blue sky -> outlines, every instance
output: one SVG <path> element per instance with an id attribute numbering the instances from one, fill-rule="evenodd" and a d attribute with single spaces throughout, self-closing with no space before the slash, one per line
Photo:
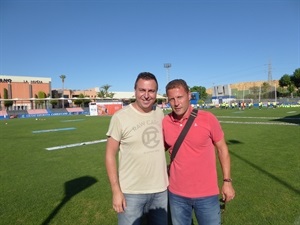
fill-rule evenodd
<path id="1" fill-rule="evenodd" d="M 122 0 L 0 0 L 0 74 L 6 75 L 46 77 L 52 78 L 52 88 L 61 88 L 62 84 L 59 75 L 64 74 L 66 78 L 64 87 L 70 89 L 87 89 L 111 84 L 110 91 L 133 91 L 133 84 L 138 73 L 145 71 L 155 74 L 159 82 L 159 92 L 163 94 L 168 78 L 164 63 L 172 63 L 169 72 L 169 80 L 181 78 L 186 80 L 189 86 L 202 86 L 209 88 L 214 85 L 227 84 L 248 81 L 268 80 L 268 63 L 272 65 L 272 79 L 278 79 L 285 74 L 292 74 L 300 65 L 300 0 L 294 0 Z"/>

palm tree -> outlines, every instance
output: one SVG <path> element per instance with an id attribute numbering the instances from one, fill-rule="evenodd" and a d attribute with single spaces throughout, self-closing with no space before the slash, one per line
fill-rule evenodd
<path id="1" fill-rule="evenodd" d="M 64 82 L 66 78 L 66 77 L 67 76 L 63 75 L 58 76 L 61 78 L 62 82 L 62 97 L 64 97 Z M 64 100 L 61 101 L 63 101 L 62 104 L 62 108 L 64 108 Z"/>
<path id="2" fill-rule="evenodd" d="M 104 85 L 100 88 L 104 90 L 104 96 L 102 97 L 108 97 L 108 93 L 110 93 L 108 91 L 111 86 L 112 85 L 107 84 L 105 85 Z"/>
<path id="3" fill-rule="evenodd" d="M 112 86 L 108 84 L 105 85 L 104 84 L 101 88 L 100 92 L 98 92 L 97 96 L 101 98 L 113 98 L 114 94 L 115 93 L 109 92 L 109 88 Z"/>

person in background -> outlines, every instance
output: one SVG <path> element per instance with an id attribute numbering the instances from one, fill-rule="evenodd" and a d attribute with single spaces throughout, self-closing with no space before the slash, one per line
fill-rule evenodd
<path id="1" fill-rule="evenodd" d="M 175 158 L 170 166 L 169 187 L 169 197 L 170 211 L 173 225 L 190 225 L 192 221 L 192 212 L 194 210 L 198 223 L 202 225 L 215 225 L 220 224 L 221 220 L 218 183 L 216 163 L 215 149 L 217 149 L 218 158 L 221 164 L 223 179 L 223 185 L 221 189 L 222 198 L 226 202 L 230 201 L 235 197 L 235 192 L 232 183 L 230 167 L 230 157 L 228 149 L 221 126 L 215 116 L 210 112 L 199 110 L 195 119 L 191 127 L 179 149 Z M 168 149 L 170 154 L 177 139 L 193 109 L 190 104 L 191 95 L 188 86 L 184 80 L 180 79 L 176 79 L 167 83 L 166 92 L 172 112 L 165 117 L 163 121 L 163 131 L 165 144 L 165 148 Z"/>
<path id="2" fill-rule="evenodd" d="M 157 79 L 152 73 L 146 72 L 142 72 L 137 76 L 134 86 L 136 101 L 118 111 L 112 116 L 107 133 L 106 158 L 106 167 L 112 191 L 112 204 L 113 208 L 118 214 L 118 225 L 140 225 L 144 217 L 148 219 L 148 224 L 157 225 L 168 225 L 168 219 L 167 211 L 168 205 L 167 195 L 168 177 L 166 167 L 166 161 L 162 130 L 162 120 L 164 116 L 163 111 L 155 105 L 158 87 Z M 119 157 L 118 164 L 116 159 L 117 153 Z"/>

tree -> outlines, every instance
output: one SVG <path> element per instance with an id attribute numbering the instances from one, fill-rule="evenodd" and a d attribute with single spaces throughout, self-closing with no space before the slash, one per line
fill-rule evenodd
<path id="1" fill-rule="evenodd" d="M 39 91 L 38 94 L 38 99 L 40 100 L 36 101 L 36 102 L 39 107 L 43 105 L 45 103 L 46 93 L 41 91 Z"/>
<path id="2" fill-rule="evenodd" d="M 99 90 L 101 91 L 97 93 L 97 96 L 101 98 L 105 98 L 105 91 L 103 90 Z"/>
<path id="3" fill-rule="evenodd" d="M 74 100 L 74 104 L 78 106 L 78 107 L 82 105 L 84 96 L 81 92 L 78 97 L 78 99 Z"/>
<path id="4" fill-rule="evenodd" d="M 295 87 L 299 89 L 300 87 L 300 68 L 299 68 L 297 69 L 296 69 L 291 77 L 291 80 L 295 86 Z"/>
<path id="5" fill-rule="evenodd" d="M 58 76 L 61 78 L 62 84 L 62 96 L 63 98 L 64 86 L 64 82 L 66 78 L 66 77 L 67 76 L 63 75 Z"/>
<path id="6" fill-rule="evenodd" d="M 287 86 L 291 85 L 291 76 L 287 74 L 285 74 L 280 78 L 279 82 L 279 86 L 282 87 L 289 87 Z"/>
<path id="7" fill-rule="evenodd" d="M 78 106 L 79 107 L 88 107 L 90 102 L 92 101 L 88 98 L 85 97 L 88 97 L 83 95 L 85 94 L 80 93 L 78 97 L 79 98 L 74 100 L 74 104 Z"/>
<path id="8" fill-rule="evenodd" d="M 193 92 L 198 92 L 201 100 L 205 101 L 207 97 L 208 94 L 206 92 L 206 88 L 201 86 L 192 86 L 194 87 L 190 88 L 190 91 Z"/>
<path id="9" fill-rule="evenodd" d="M 113 98 L 114 94 L 115 93 L 109 92 L 109 88 L 112 86 L 108 84 L 105 85 L 104 84 L 101 88 L 100 92 L 98 92 L 97 96 L 101 98 Z"/>
<path id="10" fill-rule="evenodd" d="M 83 106 L 85 107 L 89 107 L 89 103 L 92 101 L 88 98 L 84 98 L 83 101 Z M 87 97 L 87 96 L 86 95 L 86 97 Z"/>
<path id="11" fill-rule="evenodd" d="M 62 97 L 64 97 L 64 82 L 66 78 L 66 76 L 64 75 L 60 75 L 60 77 L 62 81 Z M 62 100 L 62 106 L 64 109 L 64 100 Z"/>
<path id="12" fill-rule="evenodd" d="M 279 93 L 278 97 L 287 97 L 289 93 L 288 92 L 287 88 L 286 88 L 279 86 L 277 89 L 278 95 Z"/>
<path id="13" fill-rule="evenodd" d="M 288 91 L 291 97 L 292 98 L 293 98 L 293 94 L 295 90 L 295 86 L 292 82 L 287 88 Z"/>
<path id="14" fill-rule="evenodd" d="M 293 97 L 293 94 L 297 88 L 298 90 L 300 86 L 300 68 L 294 71 L 293 75 L 284 74 L 280 79 L 279 82 L 280 87 L 285 88 L 287 90 L 291 97 Z"/>
<path id="15" fill-rule="evenodd" d="M 54 109 L 57 104 L 58 106 L 58 100 L 54 99 L 52 100 L 50 100 L 50 104 L 51 104 Z"/>
<path id="16" fill-rule="evenodd" d="M 12 106 L 13 105 L 13 101 L 11 100 L 5 100 L 4 103 L 4 105 L 8 111 L 8 108 Z M 4 90 L 4 99 L 8 99 L 8 91 L 5 87 Z"/>

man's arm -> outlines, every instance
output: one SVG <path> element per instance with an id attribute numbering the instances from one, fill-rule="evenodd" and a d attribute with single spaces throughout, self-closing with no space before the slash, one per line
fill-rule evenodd
<path id="1" fill-rule="evenodd" d="M 223 179 L 225 179 L 228 181 L 224 181 L 222 187 L 221 191 L 223 200 L 227 202 L 233 199 L 235 195 L 235 191 L 233 188 L 231 180 L 231 171 L 230 172 L 231 166 L 230 161 L 230 157 L 227 145 L 224 138 L 221 139 L 221 140 L 215 143 L 218 153 L 218 157 L 221 165 L 223 175 Z"/>
<path id="2" fill-rule="evenodd" d="M 106 166 L 107 172 L 111 186 L 113 198 L 113 207 L 115 211 L 119 213 L 123 212 L 126 207 L 126 202 L 123 194 L 121 190 L 119 182 L 117 165 L 116 158 L 119 148 L 119 142 L 112 138 L 113 137 L 108 137 L 107 139 L 106 152 Z"/>

